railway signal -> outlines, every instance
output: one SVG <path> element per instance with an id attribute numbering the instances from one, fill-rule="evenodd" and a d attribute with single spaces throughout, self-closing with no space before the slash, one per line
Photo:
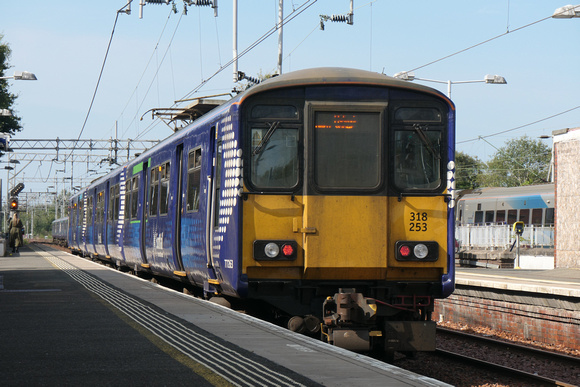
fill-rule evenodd
<path id="1" fill-rule="evenodd" d="M 18 210 L 18 199 L 16 198 L 11 198 L 10 203 L 10 209 L 14 211 Z"/>

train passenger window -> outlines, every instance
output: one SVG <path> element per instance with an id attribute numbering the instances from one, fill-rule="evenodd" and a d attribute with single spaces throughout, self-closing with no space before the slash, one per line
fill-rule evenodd
<path id="1" fill-rule="evenodd" d="M 522 221 L 525 225 L 529 224 L 530 216 L 530 210 L 528 209 L 520 209 L 519 217 L 519 221 Z"/>
<path id="2" fill-rule="evenodd" d="M 170 163 L 166 161 L 160 168 L 160 195 L 159 214 L 164 215 L 168 213 L 169 190 L 170 176 Z"/>
<path id="3" fill-rule="evenodd" d="M 120 201 L 120 188 L 119 184 L 117 184 L 113 187 L 114 189 L 114 220 L 118 220 L 119 219 Z"/>
<path id="4" fill-rule="evenodd" d="M 130 208 L 131 202 L 131 197 L 132 183 L 131 179 L 128 179 L 126 183 L 125 196 L 125 218 L 126 220 L 131 218 Z"/>
<path id="5" fill-rule="evenodd" d="M 149 214 L 156 217 L 158 209 L 158 198 L 159 176 L 159 167 L 151 168 L 150 175 L 150 181 L 149 204 Z"/>
<path id="6" fill-rule="evenodd" d="M 87 214 L 87 221 L 88 225 L 92 225 L 93 215 L 93 199 L 92 195 L 88 197 Z"/>
<path id="7" fill-rule="evenodd" d="M 496 214 L 496 219 L 495 223 L 500 224 L 504 224 L 506 221 L 506 211 L 504 210 L 498 210 Z"/>
<path id="8" fill-rule="evenodd" d="M 96 221 L 97 223 L 102 224 L 104 220 L 104 191 L 100 191 L 97 195 L 97 208 L 96 215 L 97 219 Z"/>
<path id="9" fill-rule="evenodd" d="M 545 218 L 544 225 L 553 225 L 555 216 L 554 215 L 554 208 L 547 208 L 545 212 Z"/>
<path id="10" fill-rule="evenodd" d="M 532 213 L 531 222 L 532 225 L 542 225 L 542 209 L 532 209 Z"/>
<path id="11" fill-rule="evenodd" d="M 299 165 L 298 150 L 299 132 L 297 128 L 288 128 L 284 127 L 278 122 L 274 122 L 268 127 L 252 127 L 251 132 L 251 170 L 250 174 L 253 185 L 259 188 L 269 188 L 290 189 L 296 186 L 299 180 Z"/>
<path id="12" fill-rule="evenodd" d="M 131 219 L 136 219 L 137 217 L 138 203 L 139 181 L 139 176 L 134 176 L 132 179 L 132 183 L 131 204 Z"/>
<path id="13" fill-rule="evenodd" d="M 111 221 L 115 220 L 114 219 L 114 213 L 115 193 L 115 186 L 111 186 L 109 189 L 109 200 L 108 215 L 108 219 Z"/>
<path id="14" fill-rule="evenodd" d="M 298 111 L 296 107 L 291 105 L 257 105 L 252 108 L 251 113 L 252 118 L 256 118 L 261 119 L 265 118 L 290 119 L 298 119 Z"/>
<path id="15" fill-rule="evenodd" d="M 474 222 L 474 224 L 479 224 L 483 223 L 483 211 L 475 211 Z"/>
<path id="16" fill-rule="evenodd" d="M 329 189 L 373 189 L 379 186 L 381 182 L 382 161 L 381 116 L 380 112 L 354 112 L 336 111 L 330 112 L 320 111 L 314 113 L 314 179 L 318 187 Z"/>
<path id="17" fill-rule="evenodd" d="M 396 186 L 402 190 L 410 190 L 425 189 L 429 190 L 436 189 L 441 186 L 441 132 L 436 130 L 425 130 L 425 127 L 415 125 L 413 130 L 399 130 L 395 132 L 394 153 L 394 181 Z"/>
<path id="18" fill-rule="evenodd" d="M 394 117 L 396 121 L 406 123 L 412 123 L 416 122 L 425 123 L 442 123 L 442 115 L 438 108 L 433 108 L 403 107 L 396 109 Z"/>
<path id="19" fill-rule="evenodd" d="M 200 175 L 201 177 L 201 148 L 191 151 L 188 156 L 188 171 L 187 192 L 186 211 L 190 212 L 194 211 L 195 212 L 199 211 L 200 188 L 201 182 Z"/>
<path id="20" fill-rule="evenodd" d="M 485 223 L 493 223 L 494 221 L 494 211 L 485 211 Z"/>
<path id="21" fill-rule="evenodd" d="M 507 224 L 511 224 L 510 225 L 516 222 L 517 220 L 517 210 L 513 209 L 512 210 L 508 210 L 508 213 Z"/>

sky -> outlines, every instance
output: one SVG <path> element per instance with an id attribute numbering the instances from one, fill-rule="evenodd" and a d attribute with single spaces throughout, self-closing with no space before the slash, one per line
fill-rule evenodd
<path id="1" fill-rule="evenodd" d="M 534 139 L 558 129 L 580 127 L 580 19 L 550 19 L 556 9 L 568 4 L 563 0 L 462 0 L 434 1 L 354 0 L 354 24 L 326 22 L 324 31 L 320 29 L 320 15 L 345 14 L 349 11 L 350 0 L 284 0 L 284 15 L 293 17 L 283 28 L 283 72 L 323 66 L 352 67 L 391 75 L 403 71 L 413 71 L 417 78 L 452 82 L 451 95 L 457 110 L 457 150 L 487 162 L 507 141 L 526 135 Z M 71 2 L 62 0 L 21 2 L 2 0 L 0 4 L 0 34 L 12 50 L 8 75 L 23 70 L 35 73 L 38 81 L 11 81 L 10 91 L 18 95 L 14 111 L 22 118 L 23 130 L 13 137 L 20 139 L 109 139 L 117 136 L 121 139 L 160 140 L 173 133 L 165 124 L 151 119 L 150 108 L 172 107 L 176 100 L 231 92 L 234 87 L 232 61 L 232 1 L 220 0 L 217 18 L 211 8 L 190 6 L 185 16 L 183 0 L 175 0 L 176 13 L 167 4 L 147 4 L 140 20 L 138 1 L 133 1 L 131 14 L 117 13 L 128 0 L 84 1 Z M 250 47 L 273 28 L 277 20 L 279 0 L 238 0 L 238 54 Z M 27 192 L 47 191 L 49 186 L 68 184 L 62 163 L 25 163 L 27 155 L 16 152 L 11 157 L 23 160 L 14 172 L 18 173 L 15 183 L 24 180 Z M 274 33 L 242 56 L 238 62 L 239 70 L 253 77 L 276 72 L 278 56 L 278 34 Z M 94 177 L 89 170 L 105 173 L 106 169 L 91 165 L 74 165 L 76 185 Z M 486 74 L 503 76 L 508 84 L 452 83 L 483 79 Z M 447 84 L 415 80 L 447 93 Z"/>

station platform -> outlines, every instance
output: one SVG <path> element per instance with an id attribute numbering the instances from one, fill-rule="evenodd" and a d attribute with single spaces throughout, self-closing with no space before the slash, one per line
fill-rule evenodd
<path id="1" fill-rule="evenodd" d="M 90 385 L 259 386 L 446 386 L 446 384 L 346 350 L 332 346 L 215 304 L 176 292 L 147 281 L 64 252 L 32 244 L 20 249 L 20 253 L 0 258 L 0 383 L 4 386 L 54 385 Z"/>
<path id="2" fill-rule="evenodd" d="M 456 289 L 452 295 L 446 299 L 436 301 L 434 319 L 473 326 L 482 326 L 498 331 L 510 333 L 529 340 L 551 345 L 580 350 L 580 268 L 541 270 L 473 268 L 456 268 Z"/>

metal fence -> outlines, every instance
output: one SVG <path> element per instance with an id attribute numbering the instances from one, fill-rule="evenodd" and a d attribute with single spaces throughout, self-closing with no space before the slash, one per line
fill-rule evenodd
<path id="1" fill-rule="evenodd" d="M 461 249 L 509 249 L 514 242 L 516 237 L 511 225 L 462 225 L 456 227 L 455 236 Z M 532 248 L 554 248 L 554 226 L 526 226 L 520 240 L 520 246 Z"/>

